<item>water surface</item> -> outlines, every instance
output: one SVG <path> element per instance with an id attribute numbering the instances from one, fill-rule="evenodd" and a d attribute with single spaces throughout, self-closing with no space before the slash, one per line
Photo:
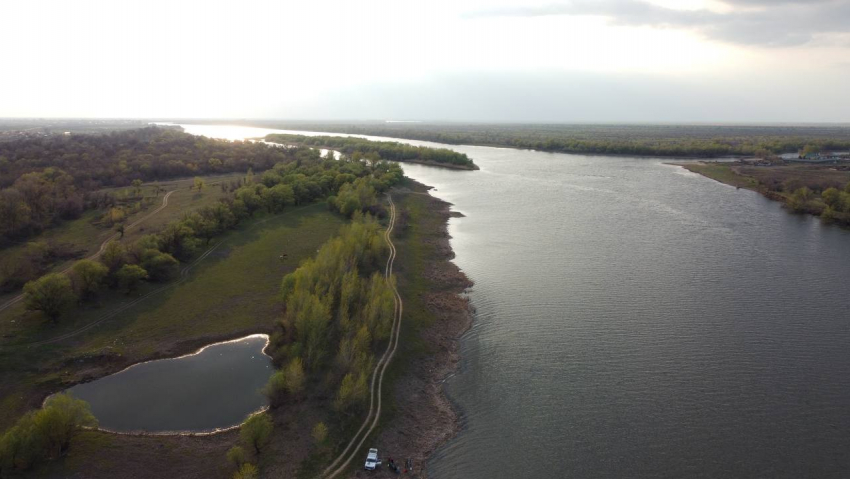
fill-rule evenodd
<path id="1" fill-rule="evenodd" d="M 267 335 L 254 335 L 236 340 L 210 345 L 193 354 L 176 358 L 141 363 L 109 376 L 73 387 L 68 390 L 73 396 L 88 401 L 102 429 L 121 432 L 207 432 L 239 425 L 251 414 L 267 406 L 267 400 L 260 391 L 273 372 L 271 358 L 262 352 L 268 341 Z"/>
<path id="2" fill-rule="evenodd" d="M 567 477 L 595 478 L 846 477 L 850 464 L 850 234 L 810 217 L 793 215 L 758 194 L 730 187 L 653 159 L 596 157 L 470 146 L 441 145 L 467 154 L 482 168 L 479 172 L 456 171 L 411 164 L 403 165 L 407 175 L 437 188 L 436 195 L 449 201 L 467 217 L 450 220 L 456 263 L 476 282 L 470 297 L 477 311 L 473 328 L 463 339 L 460 372 L 447 381 L 447 391 L 463 412 L 463 431 L 434 454 L 427 467 L 432 478 Z"/>

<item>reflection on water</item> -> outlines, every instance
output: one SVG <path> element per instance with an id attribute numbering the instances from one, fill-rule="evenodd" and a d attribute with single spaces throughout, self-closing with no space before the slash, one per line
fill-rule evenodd
<path id="1" fill-rule="evenodd" d="M 75 386 L 68 390 L 71 394 L 88 402 L 103 429 L 122 432 L 139 431 L 158 433 L 169 432 L 206 432 L 238 425 L 252 413 L 266 406 L 268 402 L 260 391 L 273 372 L 271 360 L 263 351 L 268 342 L 267 335 L 254 335 L 232 341 L 210 345 L 193 354 L 177 358 L 153 361 L 135 365 L 120 372 L 95 381 Z"/>
<path id="2" fill-rule="evenodd" d="M 823 225 L 815 218 L 789 214 L 775 202 L 648 159 L 591 157 L 480 147 L 444 145 L 468 155 L 482 168 L 477 172 L 453 171 L 405 163 L 405 174 L 438 188 L 437 194 L 467 216 L 450 222 L 457 264 L 476 282 L 470 297 L 477 310 L 475 326 L 462 341 L 461 371 L 447 382 L 448 391 L 463 411 L 463 431 L 437 452 L 428 465 L 431 478 L 570 477 L 789 477 L 845 477 L 850 465 L 850 328 L 847 321 L 850 305 L 850 232 Z"/>

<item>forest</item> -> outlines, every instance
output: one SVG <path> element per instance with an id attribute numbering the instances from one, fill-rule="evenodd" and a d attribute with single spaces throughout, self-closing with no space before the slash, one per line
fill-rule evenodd
<path id="1" fill-rule="evenodd" d="M 271 134 L 266 136 L 267 141 L 285 144 L 333 149 L 355 158 L 361 157 L 368 159 L 375 155 L 382 159 L 403 162 L 411 162 L 467 169 L 479 169 L 466 154 L 443 148 L 431 148 L 386 141 L 372 141 L 360 138 L 339 137 L 331 136 L 312 136 L 281 134 Z"/>
<path id="2" fill-rule="evenodd" d="M 675 157 L 713 157 L 730 155 L 750 156 L 762 151 L 775 154 L 797 152 L 808 146 L 821 150 L 850 150 L 850 126 L 745 126 L 723 125 L 686 125 L 518 124 L 403 123 L 366 122 L 350 123 L 286 123 L 269 121 L 251 123 L 260 126 L 290 129 L 391 137 L 451 144 L 463 144 L 531 149 L 550 152 L 586 154 L 606 154 Z"/>
<path id="3" fill-rule="evenodd" d="M 124 186 L 149 181 L 232 172 L 244 172 L 250 169 L 265 170 L 280 162 L 294 161 L 296 152 L 251 142 L 232 142 L 194 136 L 174 130 L 153 127 L 98 135 L 54 135 L 37 138 L 0 142 L 0 249 L 11 242 L 26 239 L 63 220 L 78 218 L 85 210 L 115 205 L 115 199 L 96 190 L 109 186 Z"/>

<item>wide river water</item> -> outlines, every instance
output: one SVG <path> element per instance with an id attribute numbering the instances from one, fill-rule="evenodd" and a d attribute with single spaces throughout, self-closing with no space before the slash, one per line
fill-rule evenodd
<path id="1" fill-rule="evenodd" d="M 569 155 L 484 147 L 439 145 L 469 154 L 482 170 L 458 171 L 404 164 L 406 175 L 437 188 L 435 195 L 453 203 L 466 217 L 450 221 L 456 262 L 476 284 L 469 295 L 477 311 L 473 328 L 463 337 L 460 371 L 445 383 L 450 396 L 462 411 L 463 431 L 437 451 L 427 466 L 434 478 L 588 477 L 599 478 L 630 477 L 676 478 L 687 477 L 848 477 L 850 460 L 850 232 L 823 225 L 815 218 L 793 215 L 756 193 L 727 186 L 653 159 Z M 188 132 L 228 138 L 228 127 L 185 126 Z"/>

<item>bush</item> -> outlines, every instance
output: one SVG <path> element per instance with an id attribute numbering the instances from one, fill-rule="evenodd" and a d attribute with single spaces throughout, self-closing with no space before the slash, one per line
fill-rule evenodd
<path id="1" fill-rule="evenodd" d="M 248 463 L 244 463 L 240 468 L 233 476 L 233 479 L 256 479 L 258 476 L 258 470 L 255 465 Z"/>
<path id="2" fill-rule="evenodd" d="M 241 466 L 247 462 L 245 453 L 244 449 L 240 446 L 234 446 L 227 452 L 227 456 L 228 461 L 232 462 L 237 468 Z"/>
<path id="3" fill-rule="evenodd" d="M 273 429 L 273 423 L 269 415 L 265 413 L 260 413 L 252 416 L 240 427 L 240 438 L 245 446 L 254 450 L 258 454 L 263 446 L 267 443 L 270 438 L 271 433 Z"/>

